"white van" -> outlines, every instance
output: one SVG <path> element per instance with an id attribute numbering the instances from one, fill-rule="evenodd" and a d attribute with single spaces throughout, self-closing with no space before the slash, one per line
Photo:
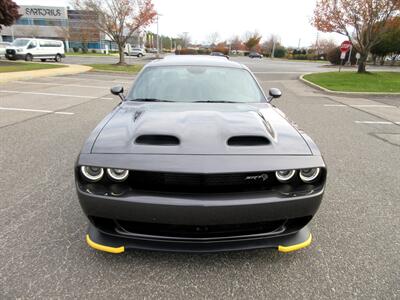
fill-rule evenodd
<path id="1" fill-rule="evenodd" d="M 30 38 L 17 38 L 11 45 L 6 48 L 6 58 L 12 60 L 23 59 L 27 61 L 31 61 L 36 58 L 40 59 L 41 61 L 45 61 L 48 59 L 54 60 L 59 63 L 64 56 L 65 58 L 65 52 L 63 42 L 59 40 L 50 40 Z"/>

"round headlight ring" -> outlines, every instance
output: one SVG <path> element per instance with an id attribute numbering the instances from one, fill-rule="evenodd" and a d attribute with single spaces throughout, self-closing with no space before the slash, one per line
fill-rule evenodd
<path id="1" fill-rule="evenodd" d="M 92 182 L 95 182 L 100 181 L 104 174 L 104 169 L 100 167 L 86 166 L 82 166 L 81 165 L 80 170 L 82 174 L 85 178 L 86 179 Z"/>
<path id="2" fill-rule="evenodd" d="M 283 182 L 287 182 L 293 178 L 296 172 L 296 170 L 280 170 L 275 172 L 275 175 L 278 180 L 278 181 Z"/>
<path id="3" fill-rule="evenodd" d="M 120 182 L 126 180 L 129 174 L 129 170 L 123 169 L 121 169 L 107 168 L 107 174 L 112 180 Z"/>
<path id="4" fill-rule="evenodd" d="M 321 169 L 319 168 L 309 168 L 307 169 L 301 169 L 299 174 L 300 178 L 303 182 L 308 183 L 312 182 L 317 179 L 321 171 Z M 306 173 L 310 173 L 311 171 L 311 175 Z"/>

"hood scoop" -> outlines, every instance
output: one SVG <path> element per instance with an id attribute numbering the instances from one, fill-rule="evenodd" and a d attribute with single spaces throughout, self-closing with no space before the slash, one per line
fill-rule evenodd
<path id="1" fill-rule="evenodd" d="M 270 143 L 269 139 L 263 136 L 253 136 L 247 135 L 249 136 L 234 136 L 228 139 L 227 144 L 230 146 L 265 146 L 270 144 Z"/>
<path id="2" fill-rule="evenodd" d="M 209 103 L 154 103 L 138 104 L 126 100 L 100 132 L 92 148 L 92 153 L 103 154 L 135 154 L 202 155 L 311 155 L 310 149 L 300 133 L 283 117 L 272 108 L 263 104 L 258 105 Z"/>
<path id="3" fill-rule="evenodd" d="M 171 135 L 141 135 L 136 138 L 135 143 L 135 144 L 146 145 L 150 145 L 155 146 L 153 145 L 162 146 L 171 146 L 178 145 L 180 144 L 180 140 L 176 137 Z"/>

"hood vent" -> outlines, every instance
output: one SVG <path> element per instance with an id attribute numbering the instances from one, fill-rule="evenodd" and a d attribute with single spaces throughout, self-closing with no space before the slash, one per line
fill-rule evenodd
<path id="1" fill-rule="evenodd" d="M 136 144 L 147 145 L 153 145 L 168 146 L 179 145 L 180 143 L 179 139 L 177 137 L 169 135 L 142 135 L 138 137 L 137 137 L 135 141 Z"/>
<path id="2" fill-rule="evenodd" d="M 230 138 L 229 138 L 227 142 L 229 146 L 262 146 L 269 145 L 270 143 L 269 139 L 263 136 L 235 136 Z"/>

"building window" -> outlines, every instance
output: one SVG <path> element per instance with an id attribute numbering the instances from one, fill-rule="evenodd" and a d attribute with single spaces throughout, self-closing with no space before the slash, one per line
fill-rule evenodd
<path id="1" fill-rule="evenodd" d="M 15 22 L 18 25 L 28 25 L 47 26 L 57 26 L 66 27 L 68 23 L 67 20 L 63 19 L 44 19 L 40 18 L 36 19 L 26 18 L 21 18 Z"/>

